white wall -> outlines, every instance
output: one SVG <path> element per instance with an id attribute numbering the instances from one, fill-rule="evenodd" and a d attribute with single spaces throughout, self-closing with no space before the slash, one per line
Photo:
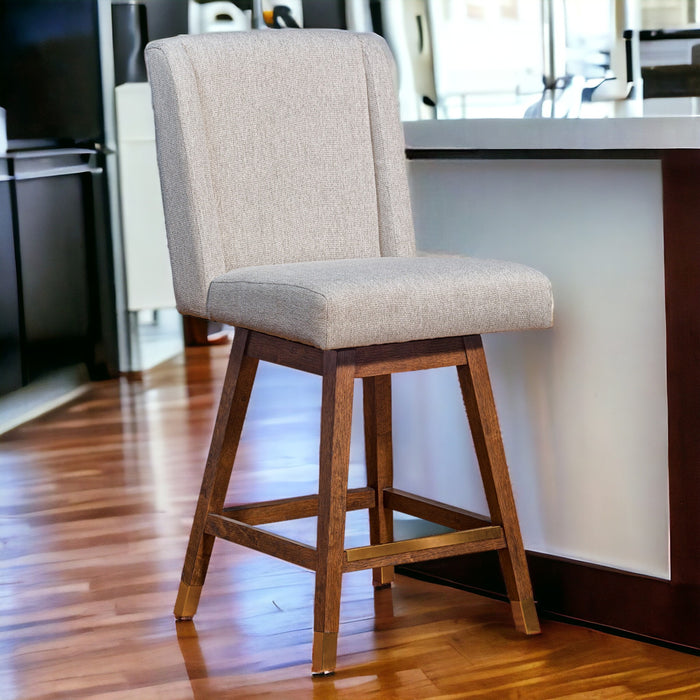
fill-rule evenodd
<path id="1" fill-rule="evenodd" d="M 552 278 L 555 297 L 555 326 L 554 330 L 487 336 L 485 342 L 527 549 L 661 577 L 669 578 L 665 326 L 660 163 L 653 161 L 460 161 L 412 161 L 410 169 L 418 244 L 423 249 L 511 259 L 536 266 Z M 453 368 L 394 376 L 396 486 L 486 514 L 486 509 Z"/>

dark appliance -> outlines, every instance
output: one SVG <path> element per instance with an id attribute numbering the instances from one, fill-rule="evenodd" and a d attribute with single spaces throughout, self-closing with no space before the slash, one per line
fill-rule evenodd
<path id="1" fill-rule="evenodd" d="M 27 141 L 37 141 L 44 145 L 92 145 L 104 142 L 97 4 L 94 0 L 0 0 L 0 105 L 7 110 L 7 133 L 10 146 L 25 146 Z"/>

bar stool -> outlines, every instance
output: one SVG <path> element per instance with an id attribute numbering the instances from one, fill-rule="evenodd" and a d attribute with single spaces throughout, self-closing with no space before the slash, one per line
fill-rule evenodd
<path id="1" fill-rule="evenodd" d="M 281 30 L 178 37 L 152 42 L 146 52 L 155 112 L 160 173 L 176 298 L 179 311 L 237 327 L 175 606 L 175 617 L 185 620 L 195 615 L 215 538 L 225 539 L 316 571 L 312 674 L 329 674 L 335 670 L 342 574 L 371 567 L 375 587 L 390 584 L 397 564 L 491 550 L 498 551 L 516 628 L 529 635 L 540 631 L 481 338 L 482 333 L 550 327 L 552 320 L 551 285 L 543 274 L 517 263 L 452 256 L 422 257 L 416 254 L 392 57 L 384 41 L 376 35 L 327 30 Z M 391 373 L 456 365 L 490 511 L 490 524 L 462 510 L 392 488 Z M 224 502 L 258 361 L 276 363 L 323 376 L 318 495 L 227 507 Z M 368 486 L 348 491 L 347 484 L 354 378 L 362 378 Z M 391 525 L 394 510 L 454 528 L 446 534 L 395 542 Z M 315 548 L 265 531 L 259 525 L 317 515 L 317 540 Z M 344 549 L 346 511 L 368 508 L 370 545 Z"/>

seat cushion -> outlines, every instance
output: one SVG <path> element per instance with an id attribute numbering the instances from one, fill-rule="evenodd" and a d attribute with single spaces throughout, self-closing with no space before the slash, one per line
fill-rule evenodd
<path id="1" fill-rule="evenodd" d="M 239 268 L 215 278 L 210 285 L 207 306 L 210 319 L 327 349 L 400 342 L 423 339 L 549 327 L 552 323 L 553 306 L 550 281 L 541 273 L 523 265 L 503 261 L 447 256 L 429 257 L 389 257 L 306 262 Z"/>

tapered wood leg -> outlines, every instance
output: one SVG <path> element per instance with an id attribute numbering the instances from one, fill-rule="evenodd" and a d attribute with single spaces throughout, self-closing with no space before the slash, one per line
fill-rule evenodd
<path id="1" fill-rule="evenodd" d="M 204 532 L 208 513 L 218 513 L 222 510 L 257 367 L 258 360 L 247 357 L 245 353 L 250 331 L 238 329 L 235 334 L 204 474 L 187 550 L 174 613 L 178 619 L 189 619 L 195 614 L 208 566 L 215 537 Z"/>
<path id="2" fill-rule="evenodd" d="M 317 561 L 314 616 L 314 640 L 312 654 L 312 674 L 329 674 L 335 671 L 337 639 L 339 622 L 349 459 L 354 375 L 354 350 L 324 352 L 323 384 L 319 470 L 319 497 L 317 543 Z"/>
<path id="3" fill-rule="evenodd" d="M 503 527 L 507 549 L 499 551 L 499 557 L 511 605 L 516 628 L 526 634 L 535 634 L 540 632 L 531 583 L 515 506 L 495 404 L 482 343 L 480 336 L 469 336 L 464 338 L 467 363 L 457 367 L 461 389 L 471 429 L 492 522 Z"/>
<path id="4" fill-rule="evenodd" d="M 376 491 L 376 506 L 369 511 L 370 529 L 370 543 L 374 545 L 393 541 L 393 514 L 391 510 L 384 507 L 384 489 L 392 487 L 393 482 L 392 412 L 391 397 L 391 375 L 363 378 L 363 393 L 365 448 L 367 472 L 367 484 Z M 375 587 L 390 585 L 393 580 L 394 566 L 386 566 L 373 569 L 373 583 Z"/>

